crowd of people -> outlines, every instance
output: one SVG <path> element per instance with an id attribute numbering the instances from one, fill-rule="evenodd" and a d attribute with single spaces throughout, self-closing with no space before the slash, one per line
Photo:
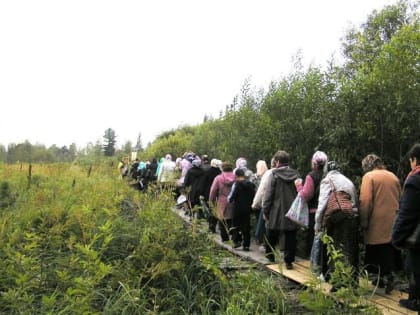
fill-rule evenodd
<path id="1" fill-rule="evenodd" d="M 281 243 L 282 257 L 287 269 L 293 269 L 297 247 L 297 233 L 299 225 L 285 216 L 297 196 L 304 199 L 308 207 L 308 225 L 304 247 L 307 256 L 314 255 L 313 247 L 322 234 L 328 235 L 332 241 L 334 248 L 340 250 L 343 259 L 351 268 L 354 281 L 350 285 L 357 286 L 360 265 L 374 277 L 372 282 L 389 293 L 394 289 L 394 273 L 405 265 L 409 281 L 408 299 L 400 299 L 400 305 L 409 309 L 420 311 L 420 244 L 418 229 L 420 222 L 420 144 L 415 144 L 408 153 L 411 169 L 402 187 L 398 178 L 388 169 L 377 154 L 368 154 L 360 163 L 364 173 L 358 193 L 355 184 L 344 175 L 338 162 L 330 160 L 325 152 L 318 151 L 313 154 L 311 161 L 311 171 L 304 177 L 289 164 L 289 154 L 281 149 L 273 155 L 269 168 L 264 160 L 257 161 L 255 174 L 249 169 L 245 157 L 238 158 L 234 166 L 231 162 L 187 152 L 175 160 L 168 154 L 159 161 L 134 161 L 130 167 L 122 160 L 119 166 L 121 177 L 127 176 L 136 179 L 137 188 L 145 191 L 152 181 L 159 187 L 174 187 L 177 205 L 184 208 L 187 215 L 201 219 L 207 219 L 210 233 L 219 233 L 222 241 L 231 243 L 233 247 L 247 251 L 251 250 L 251 237 L 255 238 L 256 243 L 263 246 L 267 260 L 273 262 L 279 257 L 276 247 Z M 319 268 L 313 269 L 321 279 L 330 282 L 336 263 L 326 245 L 321 242 L 320 259 L 310 259 L 319 263 Z M 362 241 L 365 248 L 361 265 L 359 245 Z M 332 282 L 332 292 L 345 284 Z M 414 230 L 416 239 L 408 245 L 408 239 L 413 238 Z"/>

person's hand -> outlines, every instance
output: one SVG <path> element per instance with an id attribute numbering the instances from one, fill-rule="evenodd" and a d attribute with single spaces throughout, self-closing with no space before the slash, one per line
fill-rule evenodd
<path id="1" fill-rule="evenodd" d="M 321 232 L 321 228 L 319 223 L 315 223 L 314 227 L 314 231 L 316 235 L 317 234 Z"/>
<path id="2" fill-rule="evenodd" d="M 302 185 L 302 178 L 297 178 L 294 182 L 296 189 L 300 188 Z"/>

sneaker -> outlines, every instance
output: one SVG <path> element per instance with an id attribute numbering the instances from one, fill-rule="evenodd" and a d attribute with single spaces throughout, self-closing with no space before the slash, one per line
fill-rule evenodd
<path id="1" fill-rule="evenodd" d="M 286 263 L 286 269 L 290 270 L 293 269 L 293 264 L 291 263 Z"/>
<path id="2" fill-rule="evenodd" d="M 398 304 L 408 309 L 415 311 L 420 311 L 420 300 L 414 299 L 400 299 Z"/>

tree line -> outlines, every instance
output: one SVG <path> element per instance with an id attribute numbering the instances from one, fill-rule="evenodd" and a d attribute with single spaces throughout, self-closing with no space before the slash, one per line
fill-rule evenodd
<path id="1" fill-rule="evenodd" d="M 342 39 L 341 45 L 344 61 L 340 64 L 331 59 L 326 70 L 316 65 L 303 69 L 301 55 L 297 55 L 292 73 L 276 82 L 271 82 L 268 91 L 261 91 L 253 87 L 250 80 L 246 80 L 239 94 L 218 118 L 206 117 L 202 124 L 194 126 L 183 126 L 163 133 L 141 154 L 144 158 L 162 156 L 168 152 L 177 157 L 187 148 L 197 153 L 233 161 L 242 155 L 247 158 L 251 167 L 260 159 L 268 161 L 276 150 L 283 149 L 290 153 L 295 167 L 303 172 L 310 170 L 310 156 L 317 150 L 326 151 L 330 158 L 342 162 L 347 175 L 356 177 L 361 175 L 361 160 L 367 154 L 373 152 L 381 156 L 389 168 L 402 179 L 406 173 L 405 154 L 414 142 L 420 141 L 420 53 L 420 34 L 419 30 L 418 1 L 401 1 L 393 5 L 386 6 L 380 11 L 373 11 L 362 25 L 348 30 Z"/>
<path id="2" fill-rule="evenodd" d="M 91 156 L 121 156 L 135 150 L 141 159 L 159 158 L 170 152 L 175 157 L 188 150 L 218 158 L 233 160 L 240 156 L 246 157 L 251 168 L 259 158 L 268 161 L 274 152 L 280 148 L 289 152 L 295 167 L 304 172 L 310 169 L 310 157 L 317 149 L 327 152 L 330 158 L 340 161 L 349 176 L 361 176 L 360 162 L 365 155 L 373 152 L 381 156 L 389 168 L 402 178 L 406 175 L 405 153 L 414 142 L 420 141 L 420 68 L 420 36 L 418 8 L 419 0 L 403 0 L 371 13 L 362 25 L 347 30 L 341 41 L 341 48 L 344 61 L 340 63 L 330 59 L 327 67 L 312 65 L 305 69 L 302 65 L 302 56 L 298 53 L 295 58 L 293 71 L 279 80 L 271 82 L 267 91 L 255 89 L 250 79 L 245 80 L 241 91 L 217 118 L 206 115 L 202 123 L 194 126 L 186 125 L 163 132 L 143 150 L 140 133 L 135 147 L 129 141 L 119 150 L 115 149 L 115 131 L 109 128 L 105 131 L 104 142 L 97 142 L 75 152 L 75 146 L 46 148 L 41 145 L 31 145 L 27 142 L 5 148 L 0 145 L 0 159 L 7 162 L 24 161 L 29 151 L 32 161 L 36 160 L 36 153 L 43 152 L 43 159 L 48 162 L 66 160 L 71 160 L 80 155 Z"/>
<path id="3" fill-rule="evenodd" d="M 117 138 L 116 132 L 111 128 L 105 130 L 103 137 L 103 141 L 98 140 L 95 144 L 90 143 L 84 148 L 78 149 L 75 143 L 73 143 L 68 146 L 63 146 L 51 145 L 49 148 L 42 144 L 32 144 L 28 141 L 18 144 L 12 143 L 7 146 L 7 150 L 4 145 L 0 144 L 0 162 L 11 163 L 23 162 L 30 163 L 45 163 L 68 162 L 72 162 L 78 157 L 83 157 L 98 158 L 103 156 L 108 157 L 128 155 L 133 151 L 137 151 L 141 152 L 143 149 L 140 132 L 138 136 L 136 145 L 134 147 L 130 141 L 128 141 L 119 149 L 116 148 Z"/>

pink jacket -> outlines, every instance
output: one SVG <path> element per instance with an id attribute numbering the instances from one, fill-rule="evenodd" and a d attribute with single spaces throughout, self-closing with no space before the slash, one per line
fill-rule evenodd
<path id="1" fill-rule="evenodd" d="M 233 215 L 233 204 L 228 204 L 227 198 L 230 192 L 232 186 L 235 180 L 235 175 L 231 172 L 221 172 L 223 173 L 215 177 L 211 186 L 210 191 L 209 200 L 216 203 L 217 209 L 217 217 L 220 219 L 224 218 L 225 219 L 231 219 Z"/>

